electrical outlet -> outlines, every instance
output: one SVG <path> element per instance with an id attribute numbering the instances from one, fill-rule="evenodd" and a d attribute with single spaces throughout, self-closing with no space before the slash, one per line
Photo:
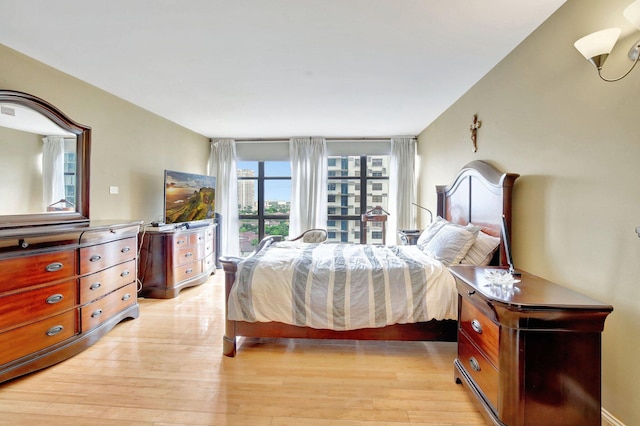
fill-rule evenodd
<path id="1" fill-rule="evenodd" d="M 119 194 L 119 187 L 115 186 L 110 186 L 109 189 L 109 193 L 112 194 Z"/>

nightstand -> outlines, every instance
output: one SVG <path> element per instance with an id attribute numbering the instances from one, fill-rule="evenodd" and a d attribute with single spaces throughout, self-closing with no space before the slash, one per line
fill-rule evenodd
<path id="1" fill-rule="evenodd" d="M 485 267 L 453 266 L 449 268 L 455 278 L 459 296 L 458 317 L 458 356 L 454 363 L 454 378 L 469 391 L 490 424 L 515 426 L 524 425 L 601 425 L 601 335 L 607 315 L 613 311 L 612 307 L 531 274 L 524 272 L 512 290 L 490 285 L 485 277 Z"/>
<path id="2" fill-rule="evenodd" d="M 422 231 L 418 230 L 399 230 L 398 233 L 402 242 L 403 245 L 416 245 L 418 239 Z"/>

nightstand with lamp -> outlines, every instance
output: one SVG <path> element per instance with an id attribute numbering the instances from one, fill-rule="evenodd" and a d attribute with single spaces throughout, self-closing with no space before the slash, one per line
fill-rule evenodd
<path id="1" fill-rule="evenodd" d="M 405 229 L 403 230 L 399 230 L 398 233 L 403 245 L 416 245 L 422 231 L 418 229 Z M 432 211 L 426 208 L 415 203 L 410 203 L 413 205 L 428 212 L 430 219 L 429 224 L 433 223 L 433 215 Z"/>

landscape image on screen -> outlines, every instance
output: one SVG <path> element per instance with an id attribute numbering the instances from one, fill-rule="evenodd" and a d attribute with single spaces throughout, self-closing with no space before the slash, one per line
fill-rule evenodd
<path id="1" fill-rule="evenodd" d="M 215 208 L 215 177 L 174 171 L 169 170 L 165 170 L 165 223 L 174 223 L 187 222 L 214 218 Z"/>

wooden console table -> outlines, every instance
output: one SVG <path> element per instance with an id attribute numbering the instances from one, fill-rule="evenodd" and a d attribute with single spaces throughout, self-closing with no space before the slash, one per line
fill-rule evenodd
<path id="1" fill-rule="evenodd" d="M 142 288 L 138 294 L 143 297 L 156 298 L 175 298 L 183 288 L 199 285 L 207 281 L 210 275 L 215 272 L 217 256 L 215 243 L 218 224 L 212 223 L 202 227 L 193 228 L 181 227 L 169 229 L 148 227 L 140 234 L 140 265 L 138 271 L 138 277 L 142 284 Z"/>
<path id="2" fill-rule="evenodd" d="M 612 307 L 528 273 L 523 273 L 513 290 L 490 285 L 485 275 L 486 268 L 467 266 L 454 266 L 450 269 L 456 279 L 457 290 L 459 294 L 458 357 L 455 361 L 455 378 L 457 383 L 462 383 L 475 399 L 490 424 L 516 426 L 522 425 L 571 426 L 601 425 L 601 335 L 607 315 L 613 311 Z"/>

